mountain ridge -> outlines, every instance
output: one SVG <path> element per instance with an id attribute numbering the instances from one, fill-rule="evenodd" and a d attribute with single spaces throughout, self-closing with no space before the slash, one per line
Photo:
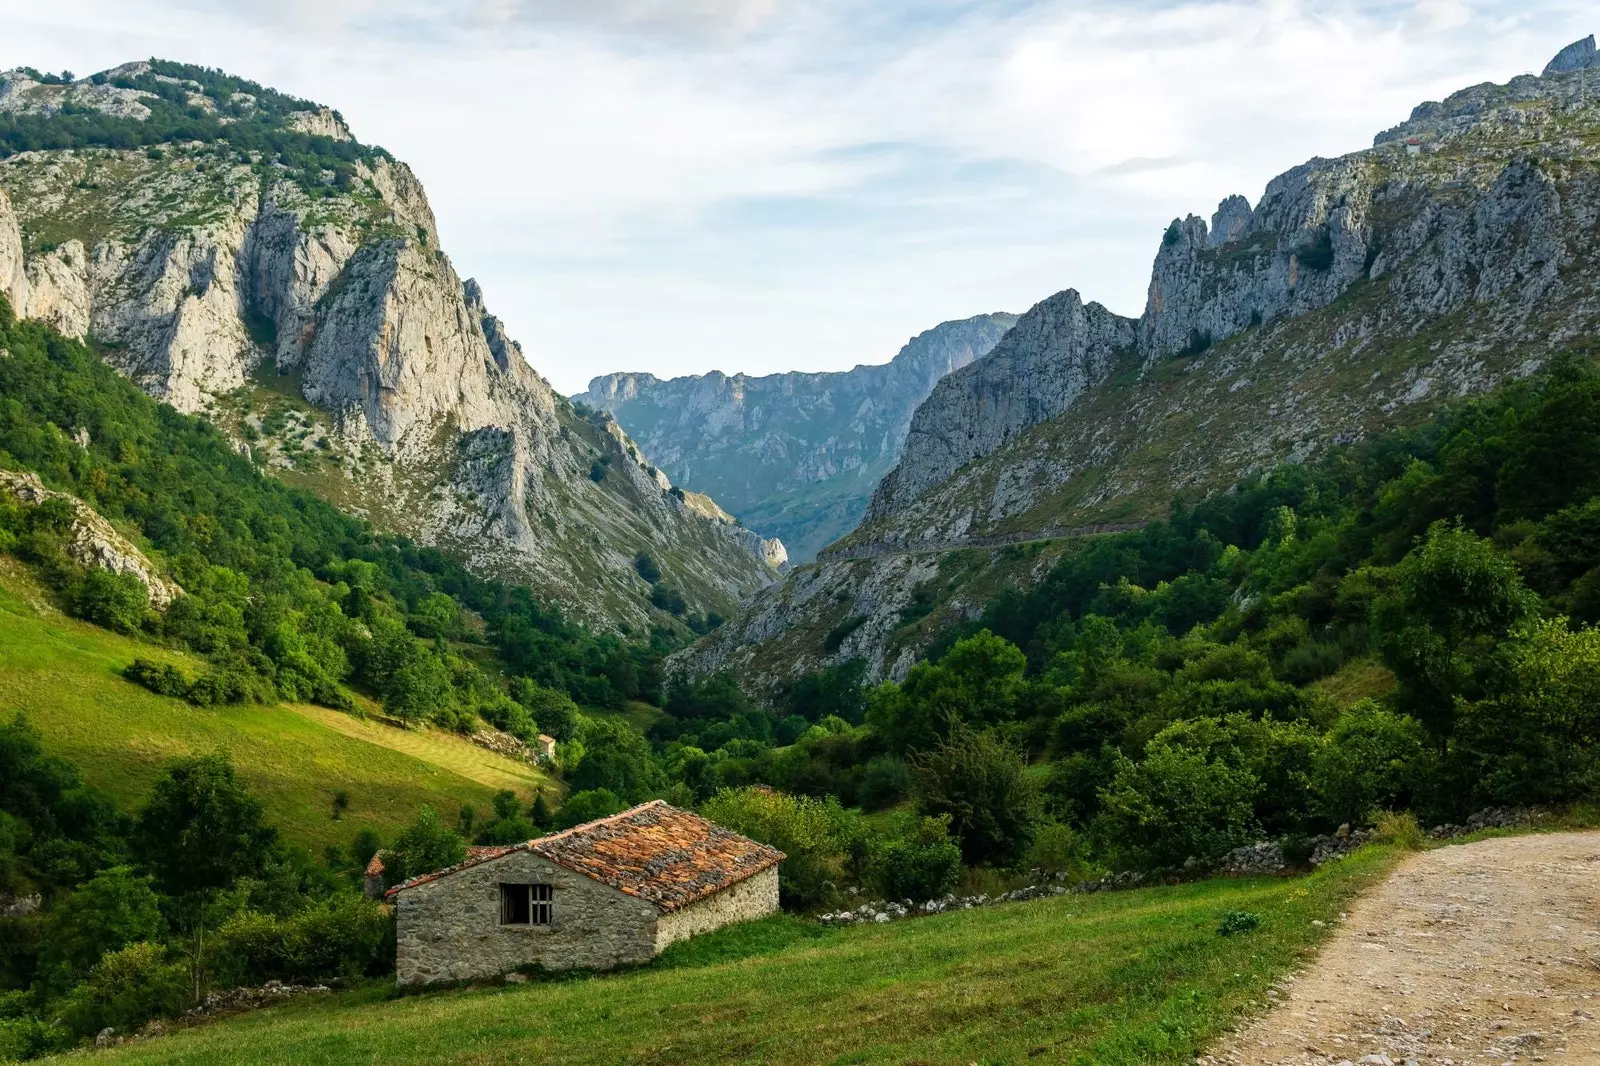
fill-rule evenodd
<path id="1" fill-rule="evenodd" d="M 637 554 L 651 553 L 693 612 L 722 614 L 773 577 L 782 546 L 766 542 L 712 508 L 692 506 L 612 423 L 582 416 L 537 373 L 486 306 L 480 286 L 460 278 L 439 244 L 436 222 L 421 185 L 404 163 L 354 140 L 336 112 L 212 71 L 153 61 L 127 64 L 68 85 L 9 70 L 0 80 L 0 289 L 18 312 L 94 342 L 105 359 L 148 392 L 187 413 L 207 413 L 264 464 L 397 532 L 451 551 L 485 574 L 525 580 L 591 623 L 648 626 L 664 620 L 632 565 Z"/>
<path id="2" fill-rule="evenodd" d="M 1416 423 L 1442 405 L 1535 371 L 1550 355 L 1587 344 L 1600 328 L 1600 292 L 1586 235 L 1600 212 L 1600 68 L 1579 64 L 1573 70 L 1472 87 L 1415 108 L 1407 120 L 1375 136 L 1374 147 L 1335 159 L 1313 159 L 1272 179 L 1256 206 L 1229 196 L 1207 223 L 1194 215 L 1171 221 L 1156 252 L 1145 310 L 1137 320 L 1116 316 L 1067 289 L 1031 308 L 994 353 L 944 378 L 914 415 L 901 461 L 876 490 L 865 522 L 818 561 L 758 596 L 733 624 L 681 654 L 675 665 L 694 674 L 733 668 L 762 688 L 808 670 L 862 657 L 869 678 L 902 676 L 944 622 L 970 617 L 997 587 L 1030 581 L 1049 554 L 1071 549 L 1065 541 L 1042 547 L 1037 557 L 1008 548 L 958 566 L 953 546 L 1032 537 L 1044 530 L 1160 518 L 1175 496 L 1194 499 L 1281 459 L 1299 459 L 1391 426 Z M 848 623 L 848 635 L 826 648 L 820 636 Z"/>
<path id="3" fill-rule="evenodd" d="M 887 363 L 863 364 L 842 372 L 790 372 L 758 376 L 713 372 L 664 380 L 645 373 L 615 373 L 596 377 L 574 401 L 611 412 L 674 478 L 717 497 L 750 525 L 781 539 L 800 563 L 853 527 L 864 511 L 870 488 L 897 459 L 914 409 L 942 377 L 987 354 L 1015 322 L 1017 315 L 993 313 L 945 322 L 915 336 Z"/>

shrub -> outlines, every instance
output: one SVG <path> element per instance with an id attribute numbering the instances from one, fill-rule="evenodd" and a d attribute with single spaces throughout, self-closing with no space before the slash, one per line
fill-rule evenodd
<path id="1" fill-rule="evenodd" d="M 875 848 L 870 861 L 869 878 L 876 890 L 888 899 L 921 901 L 937 898 L 949 892 L 959 881 L 962 869 L 960 848 L 948 835 L 945 819 L 922 818 L 911 836 L 882 843 Z"/>
<path id="2" fill-rule="evenodd" d="M 661 575 L 660 567 L 648 552 L 641 551 L 636 556 L 634 563 L 635 570 L 644 581 L 653 585 L 660 579 Z"/>
<path id="3" fill-rule="evenodd" d="M 1096 824 L 1097 832 L 1124 862 L 1143 867 L 1177 867 L 1192 858 L 1202 862 L 1214 861 L 1233 848 L 1249 842 L 1256 829 L 1252 805 L 1261 786 L 1253 774 L 1229 765 L 1221 758 L 1170 744 L 1160 735 L 1149 745 L 1147 757 L 1137 764 L 1120 755 L 1115 777 L 1102 794 L 1103 807 Z"/>
<path id="4" fill-rule="evenodd" d="M 1312 782 L 1315 809 L 1333 824 L 1363 821 L 1373 809 L 1404 806 L 1412 793 L 1412 783 L 1420 772 L 1425 747 L 1422 726 L 1413 719 L 1386 710 L 1370 700 L 1360 701 L 1344 713 L 1322 740 L 1313 761 Z"/>
<path id="5" fill-rule="evenodd" d="M 1038 870 L 1047 875 L 1080 873 L 1085 870 L 1084 843 L 1079 834 L 1070 826 L 1056 822 L 1044 822 L 1036 828 L 1033 840 L 1020 865 L 1029 870 Z"/>
<path id="6" fill-rule="evenodd" d="M 1251 931 L 1257 928 L 1260 923 L 1260 917 L 1257 913 L 1240 910 L 1230 910 L 1224 914 L 1218 928 L 1219 935 L 1226 936 L 1231 936 Z"/>
<path id="7" fill-rule="evenodd" d="M 66 1028 L 80 1036 L 89 1036 L 108 1026 L 126 1032 L 153 1018 L 178 1013 L 190 1003 L 188 972 L 184 962 L 170 960 L 166 948 L 150 942 L 139 942 L 104 956 L 93 968 L 88 979 L 59 1001 L 60 1016 Z"/>
<path id="8" fill-rule="evenodd" d="M 193 682 L 181 668 L 172 663 L 160 663 L 136 657 L 133 662 L 123 670 L 123 677 L 160 695 L 177 698 L 187 698 Z"/>
<path id="9" fill-rule="evenodd" d="M 141 580 L 131 574 L 114 574 L 96 567 L 88 569 L 73 589 L 71 600 L 73 611 L 77 616 L 101 626 L 123 633 L 133 633 L 141 627 L 149 600 L 148 590 Z"/>
<path id="10" fill-rule="evenodd" d="M 823 645 L 825 651 L 831 654 L 837 651 L 849 636 L 868 621 L 868 617 L 864 615 L 854 615 L 843 620 L 831 628 L 824 636 Z"/>
<path id="11" fill-rule="evenodd" d="M 865 764 L 858 790 L 858 796 L 861 806 L 870 810 L 882 809 L 893 805 L 903 799 L 910 793 L 913 783 L 911 769 L 905 761 L 893 756 L 878 756 Z"/>
<path id="12" fill-rule="evenodd" d="M 826 881 L 840 878 L 848 860 L 856 855 L 864 841 L 858 822 L 833 798 L 821 799 L 792 795 L 761 787 L 720 790 L 701 810 L 712 821 L 783 851 L 787 857 L 780 870 L 780 889 L 786 902 L 804 907 L 822 900 Z"/>
<path id="13" fill-rule="evenodd" d="M 444 826 L 432 808 L 425 804 L 420 810 L 417 820 L 395 839 L 392 850 L 385 852 L 384 875 L 386 884 L 392 886 L 410 878 L 454 865 L 465 860 L 467 855 L 465 843 L 461 836 Z"/>
<path id="14" fill-rule="evenodd" d="M 247 910 L 229 919 L 218 931 L 213 965 L 218 978 L 229 985 L 259 984 L 271 979 L 302 983 L 375 975 L 385 972 L 393 958 L 392 923 L 377 904 L 353 894 L 342 894 L 284 918 Z"/>
<path id="15" fill-rule="evenodd" d="M 672 587 L 658 583 L 652 590 L 650 600 L 653 606 L 676 616 L 683 616 L 687 611 L 688 605 L 682 594 Z"/>
<path id="16" fill-rule="evenodd" d="M 1040 794 L 1026 773 L 1022 753 L 990 733 L 978 733 L 961 724 L 936 749 L 916 755 L 912 761 L 920 810 L 927 815 L 949 817 L 951 829 L 959 841 L 964 859 L 970 864 L 1008 865 L 1018 859 L 1031 841 L 1033 825 L 1040 812 Z"/>

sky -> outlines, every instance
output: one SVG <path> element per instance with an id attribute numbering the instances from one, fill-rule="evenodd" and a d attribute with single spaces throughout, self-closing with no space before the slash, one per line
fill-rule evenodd
<path id="1" fill-rule="evenodd" d="M 1593 3 L 1562 0 L 678 0 L 0 0 L 0 68 L 24 65 L 82 75 L 149 55 L 212 66 L 339 109 L 359 139 L 384 146 L 418 172 L 438 218 L 443 246 L 463 277 L 475 277 L 532 362 L 563 393 L 581 392 L 594 374 L 817 371 L 888 361 L 908 338 L 943 321 L 993 311 L 1020 311 L 1066 287 L 1127 316 L 1142 311 L 1151 260 L 1168 221 L 1192 212 L 1208 219 L 1222 197 L 1241 192 L 1254 203 L 1271 177 L 1307 159 L 1359 150 L 1421 102 L 1473 84 L 1537 71 L 1562 46 L 1600 28 Z"/>

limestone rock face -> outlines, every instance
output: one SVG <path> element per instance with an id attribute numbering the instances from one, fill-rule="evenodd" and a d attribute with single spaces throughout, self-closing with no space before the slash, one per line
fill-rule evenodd
<path id="1" fill-rule="evenodd" d="M 1219 204 L 1210 226 L 1195 215 L 1173 221 L 1156 251 L 1146 307 L 1136 322 L 1101 313 L 1068 290 L 1032 310 L 992 353 L 942 382 L 917 411 L 899 467 L 880 483 L 867 520 L 843 542 L 759 597 L 751 611 L 682 655 L 680 669 L 740 669 L 761 688 L 797 670 L 864 658 L 870 676 L 895 676 L 944 623 L 972 619 L 994 588 L 1038 579 L 1025 551 L 1008 564 L 997 547 L 1033 540 L 1030 551 L 1066 551 L 1070 531 L 1163 516 L 1175 495 L 1193 498 L 1225 488 L 1253 471 L 1427 418 L 1437 407 L 1536 371 L 1552 355 L 1582 345 L 1600 329 L 1600 273 L 1594 269 L 1591 237 L 1600 218 L 1600 67 L 1588 64 L 1591 45 L 1559 56 L 1551 75 L 1475 86 L 1414 109 L 1408 120 L 1376 137 L 1372 148 L 1337 159 L 1314 159 L 1272 180 L 1253 209 L 1238 196 Z M 991 560 L 971 595 L 960 580 L 904 577 L 968 548 L 951 573 Z M 825 654 L 815 634 L 860 617 L 840 650 Z"/>
<path id="2" fill-rule="evenodd" d="M 942 379 L 912 417 L 900 465 L 879 484 L 868 507 L 868 520 L 886 516 L 939 482 L 971 459 L 999 447 L 1026 428 L 1061 412 L 1110 370 L 1119 351 L 1131 348 L 1135 341 L 1134 322 L 1111 313 L 1098 303 L 1084 304 L 1076 291 L 1066 290 L 1029 309 L 986 357 Z"/>
<path id="3" fill-rule="evenodd" d="M 53 499 L 66 501 L 75 513 L 67 553 L 79 565 L 98 568 L 119 574 L 131 574 L 147 587 L 152 608 L 163 610 L 184 592 L 180 586 L 162 576 L 153 562 L 137 547 L 121 535 L 98 513 L 77 497 L 46 488 L 35 474 L 0 470 L 0 491 L 29 506 L 36 506 Z"/>
<path id="4" fill-rule="evenodd" d="M 0 289 L 19 312 L 96 341 L 105 358 L 153 397 L 217 420 L 269 467 L 371 517 L 378 526 L 451 550 L 481 572 L 527 582 L 591 622 L 645 625 L 660 621 L 631 563 L 648 551 L 694 610 L 729 613 L 741 598 L 774 578 L 782 547 L 738 527 L 728 515 L 690 508 L 622 431 L 582 417 L 538 375 L 487 307 L 480 287 L 461 279 L 439 246 L 436 222 L 421 186 L 407 166 L 368 150 L 339 181 L 309 190 L 298 172 L 203 145 L 173 145 L 152 152 L 89 148 L 21 153 L 0 161 Z M 67 102 L 142 121 L 110 84 L 42 85 L 8 71 L 0 106 L 49 116 Z M 290 125 L 314 136 L 350 139 L 336 113 L 322 109 L 292 113 Z M 166 79 L 190 94 L 192 106 L 217 107 L 196 82 Z M 107 78 L 144 73 L 133 64 Z"/>
<path id="5" fill-rule="evenodd" d="M 28 300 L 28 285 L 21 233 L 17 217 L 10 200 L 4 189 L 0 187 L 0 295 L 6 299 L 15 313 L 24 313 Z"/>
<path id="6" fill-rule="evenodd" d="M 1542 76 L 1568 72 L 1595 66 L 1600 59 L 1594 35 L 1590 35 L 1565 47 L 1549 62 L 1542 72 Z"/>
<path id="7" fill-rule="evenodd" d="M 23 306 L 25 316 L 47 322 L 63 334 L 80 339 L 87 337 L 90 325 L 91 301 L 88 285 L 88 254 L 81 241 L 73 239 L 35 258 L 27 266 L 27 299 Z"/>
<path id="8" fill-rule="evenodd" d="M 901 452 L 914 410 L 942 377 L 987 354 L 1017 320 L 1015 315 L 990 314 L 942 324 L 911 339 L 890 362 L 837 373 L 790 373 L 758 377 L 713 373 L 664 381 L 649 374 L 619 373 L 595 378 L 577 401 L 613 413 L 663 468 L 687 486 L 712 494 L 751 526 L 780 537 L 801 562 L 857 524 L 874 484 L 889 470 Z"/>

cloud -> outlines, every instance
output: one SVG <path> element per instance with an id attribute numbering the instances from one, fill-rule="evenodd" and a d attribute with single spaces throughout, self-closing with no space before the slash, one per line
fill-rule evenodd
<path id="1" fill-rule="evenodd" d="M 1308 158 L 1360 149 L 1419 102 L 1480 81 L 1539 69 L 1560 45 L 1594 30 L 1592 4 L 1560 0 L 682 0 L 127 0 L 0 0 L 0 64 L 87 71 L 150 53 L 220 67 L 340 108 L 360 138 L 387 146 L 423 178 L 457 268 L 483 281 L 489 301 L 559 387 L 576 391 L 595 372 L 823 369 L 888 359 L 907 337 L 943 319 L 999 309 L 1019 310 L 1068 285 L 1123 312 L 1138 312 L 1159 233 L 1173 216 L 1204 214 L 1232 191 L 1256 199 L 1268 178 Z"/>

